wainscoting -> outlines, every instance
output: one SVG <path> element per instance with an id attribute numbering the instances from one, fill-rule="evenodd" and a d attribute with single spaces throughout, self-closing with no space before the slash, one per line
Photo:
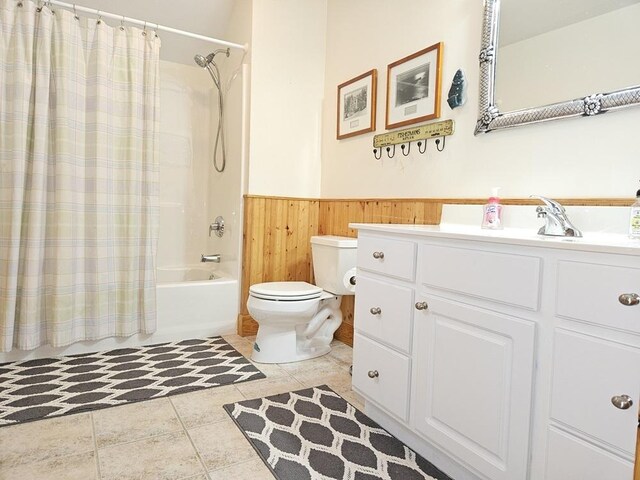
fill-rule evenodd
<path id="1" fill-rule="evenodd" d="M 487 199 L 448 199 L 436 198 L 414 199 L 310 199 L 254 196 L 248 195 L 244 199 L 243 261 L 241 295 L 241 309 L 238 319 L 238 333 L 243 336 L 254 335 L 257 331 L 257 324 L 249 315 L 246 308 L 249 286 L 259 282 L 296 280 L 313 283 L 310 237 L 314 235 L 341 235 L 355 237 L 357 232 L 347 226 L 351 222 L 371 223 L 439 224 L 443 203 L 484 204 Z M 353 338 L 353 316 L 354 296 L 342 298 L 343 323 L 336 333 L 337 339 L 352 346 Z M 582 205 L 629 206 L 633 199 L 602 199 L 558 199 L 563 205 Z M 539 204 L 538 200 L 524 199 L 504 199 L 502 204 Z"/>

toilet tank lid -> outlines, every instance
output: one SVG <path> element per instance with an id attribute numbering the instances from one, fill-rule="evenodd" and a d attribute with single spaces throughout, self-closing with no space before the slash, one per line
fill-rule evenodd
<path id="1" fill-rule="evenodd" d="M 331 235 L 324 235 L 320 236 L 311 236 L 311 243 L 314 244 L 331 246 L 341 248 L 357 248 L 357 238 L 348 237 Z"/>

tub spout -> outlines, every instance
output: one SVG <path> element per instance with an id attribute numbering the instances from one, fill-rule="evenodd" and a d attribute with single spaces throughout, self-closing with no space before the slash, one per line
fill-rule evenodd
<path id="1" fill-rule="evenodd" d="M 221 259 L 221 255 L 220 254 L 216 254 L 206 255 L 202 254 L 201 257 L 201 262 L 209 262 L 220 263 Z"/>

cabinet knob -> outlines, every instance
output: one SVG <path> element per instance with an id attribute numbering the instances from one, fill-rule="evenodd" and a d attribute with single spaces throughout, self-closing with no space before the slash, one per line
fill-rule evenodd
<path id="1" fill-rule="evenodd" d="M 373 252 L 373 258 L 378 259 L 383 259 L 384 257 L 384 252 L 380 251 L 381 252 Z"/>
<path id="2" fill-rule="evenodd" d="M 370 313 L 373 315 L 377 315 L 381 314 L 381 308 L 379 307 L 373 307 L 370 309 Z"/>
<path id="3" fill-rule="evenodd" d="M 428 305 L 427 302 L 418 302 L 415 304 L 415 308 L 418 310 L 424 310 L 428 309 Z"/>
<path id="4" fill-rule="evenodd" d="M 626 306 L 634 306 L 640 304 L 640 295 L 639 295 L 635 293 L 626 293 L 628 294 L 624 294 L 620 295 L 618 299 L 620 303 Z"/>
<path id="5" fill-rule="evenodd" d="M 372 370 L 368 372 L 369 379 L 370 378 L 375 378 L 379 377 L 379 372 L 376 370 Z"/>
<path id="6" fill-rule="evenodd" d="M 631 397 L 627 395 L 616 395 L 611 398 L 611 403 L 617 408 L 623 410 L 627 410 L 633 405 L 633 401 Z"/>

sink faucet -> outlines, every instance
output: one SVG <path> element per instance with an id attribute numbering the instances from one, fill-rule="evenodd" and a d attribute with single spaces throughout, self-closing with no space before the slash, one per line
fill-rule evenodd
<path id="1" fill-rule="evenodd" d="M 221 259 L 221 255 L 219 254 L 206 255 L 202 254 L 201 257 L 201 262 L 209 262 L 220 263 Z"/>
<path id="2" fill-rule="evenodd" d="M 536 198 L 544 202 L 545 206 L 538 206 L 536 210 L 538 218 L 545 218 L 545 225 L 540 228 L 538 232 L 539 235 L 554 236 L 577 237 L 582 237 L 581 231 L 574 226 L 568 218 L 564 207 L 557 201 L 541 196 L 531 195 L 530 198 Z"/>

